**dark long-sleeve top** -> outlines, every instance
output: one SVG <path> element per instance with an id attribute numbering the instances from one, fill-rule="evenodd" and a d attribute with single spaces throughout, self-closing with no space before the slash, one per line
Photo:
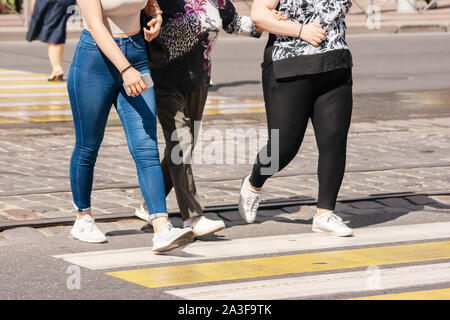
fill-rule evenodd
<path id="1" fill-rule="evenodd" d="M 256 32 L 256 27 L 249 17 L 239 15 L 230 0 L 157 0 L 163 12 L 163 22 L 160 34 L 160 38 L 169 49 L 169 63 L 162 68 L 152 70 L 152 75 L 155 83 L 155 87 L 159 89 L 180 91 L 184 92 L 198 90 L 209 85 L 211 73 L 211 51 L 221 29 L 231 34 L 245 33 L 257 38 L 261 34 Z"/>

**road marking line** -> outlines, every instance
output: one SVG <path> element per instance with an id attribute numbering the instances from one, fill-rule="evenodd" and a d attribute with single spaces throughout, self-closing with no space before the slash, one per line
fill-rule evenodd
<path id="1" fill-rule="evenodd" d="M 69 104 L 69 102 L 68 97 L 63 95 L 59 96 L 37 97 L 17 97 L 17 94 L 16 97 L 14 97 L 0 98 L 0 105 L 5 106 L 12 103 L 17 103 L 17 105 L 27 105 L 36 104 L 57 103 L 62 103 Z"/>
<path id="2" fill-rule="evenodd" d="M 63 83 L 56 83 L 58 84 L 46 82 L 46 84 L 27 84 L 7 85 L 0 85 L 0 89 L 3 90 L 15 90 L 20 89 L 25 91 L 28 89 L 37 89 L 58 88 L 63 88 L 67 90 L 67 84 Z"/>
<path id="3" fill-rule="evenodd" d="M 0 118 L 0 124 L 5 124 L 18 123 L 22 123 L 23 121 L 16 119 Z"/>
<path id="4" fill-rule="evenodd" d="M 26 115 L 38 115 L 39 111 L 42 115 L 48 111 L 55 112 L 55 110 L 59 110 L 61 112 L 65 114 L 70 111 L 70 107 L 66 105 L 45 105 L 41 106 L 27 106 L 19 107 L 21 106 L 9 107 L 0 107 L 0 115 L 6 116 L 14 111 L 14 117 Z"/>
<path id="5" fill-rule="evenodd" d="M 217 109 L 205 109 L 204 115 L 208 115 L 229 114 L 251 113 L 261 113 L 265 112 L 265 108 L 240 108 L 238 109 L 225 109 L 227 110 L 221 109 L 223 110 Z"/>
<path id="6" fill-rule="evenodd" d="M 173 290 L 164 292 L 180 298 L 191 300 L 271 300 L 294 298 L 303 298 L 317 296 L 335 295 L 342 293 L 361 293 L 374 290 L 389 290 L 416 286 L 436 284 L 450 282 L 450 263 L 437 263 L 425 265 L 380 269 L 377 274 L 371 270 L 357 271 L 316 275 L 291 277 L 223 284 Z M 448 291 L 440 293 L 441 297 L 446 294 L 448 300 L 450 296 Z M 360 299 L 369 299 L 373 297 L 360 298 Z"/>
<path id="7" fill-rule="evenodd" d="M 28 74 L 26 75 L 0 75 L 0 81 L 4 82 L 8 81 L 34 81 L 38 80 L 43 81 L 47 81 L 48 83 L 47 76 L 39 74 Z"/>
<path id="8" fill-rule="evenodd" d="M 0 88 L 15 87 L 36 87 L 33 85 L 41 85 L 38 87 L 44 87 L 53 86 L 57 84 L 59 85 L 61 84 L 66 85 L 65 83 L 61 83 L 49 82 L 49 81 L 45 79 L 31 78 L 17 78 L 13 80 L 9 79 L 10 80 L 6 80 L 5 78 L 0 78 Z"/>
<path id="9" fill-rule="evenodd" d="M 20 75 L 29 74 L 28 72 L 24 71 L 13 70 L 5 69 L 0 69 L 0 75 L 12 75 L 16 74 Z"/>
<path id="10" fill-rule="evenodd" d="M 352 246 L 365 246 L 377 244 L 386 244 L 410 241 L 441 239 L 450 238 L 450 222 L 435 223 L 354 229 L 355 237 L 346 238 L 329 236 L 324 234 L 310 233 L 235 239 L 231 241 L 217 242 L 196 242 L 184 248 L 185 256 L 165 255 L 154 255 L 149 247 L 134 248 L 114 250 L 94 251 L 59 255 L 55 256 L 68 262 L 93 270 L 99 270 L 168 263 L 180 263 L 211 259 L 217 259 L 268 254 L 296 252 L 310 250 L 341 248 Z"/>
<path id="11" fill-rule="evenodd" d="M 409 292 L 381 295 L 370 296 L 352 299 L 348 300 L 450 300 L 450 288 L 446 288 L 444 289 L 426 290 Z M 450 270 L 448 270 L 446 274 L 450 274 Z"/>
<path id="12" fill-rule="evenodd" d="M 60 99 L 56 99 L 54 100 L 33 101 L 10 101 L 2 102 L 0 99 L 0 108 L 9 107 L 25 107 L 32 106 L 30 107 L 39 106 L 60 105 L 65 105 L 67 108 L 70 104 L 68 100 Z"/>
<path id="13" fill-rule="evenodd" d="M 211 109 L 224 110 L 232 109 L 236 109 L 249 108 L 249 109 L 256 108 L 264 108 L 264 105 L 258 104 L 253 104 L 237 103 L 233 103 L 216 105 L 207 103 L 206 106 Z"/>
<path id="14" fill-rule="evenodd" d="M 17 89 L 1 89 L 0 87 L 0 93 L 9 93 L 7 94 L 16 93 L 27 93 L 25 94 L 34 93 L 50 93 L 63 92 L 67 93 L 67 89 L 64 87 L 46 87 L 44 88 L 37 88 Z"/>
<path id="15" fill-rule="evenodd" d="M 249 259 L 225 261 L 162 267 L 157 267 L 124 271 L 108 272 L 107 274 L 120 279 L 150 288 L 155 288 L 202 283 L 218 281 L 223 281 L 302 273 L 357 268 L 378 265 L 387 265 L 450 259 L 450 241 L 425 243 L 357 249 L 331 251 Z"/>
<path id="16" fill-rule="evenodd" d="M 71 116 L 72 114 L 71 110 L 66 108 L 67 109 L 57 110 L 51 110 L 35 111 L 31 110 L 19 111 L 19 110 L 15 113 L 14 117 L 19 117 L 19 118 L 23 117 L 36 116 L 45 116 L 60 115 L 64 115 Z M 6 117 L 11 112 L 2 112 L 1 110 L 3 109 L 0 109 L 0 115 Z"/>
<path id="17" fill-rule="evenodd" d="M 54 101 L 30 101 L 25 103 L 15 102 L 0 102 L 0 111 L 5 111 L 12 110 L 10 111 L 19 110 L 39 110 L 39 108 L 44 108 L 41 110 L 46 110 L 45 108 L 63 107 L 66 109 L 70 109 L 70 104 L 66 101 L 62 100 L 58 101 L 56 100 Z"/>
<path id="18" fill-rule="evenodd" d="M 20 119 L 23 119 L 28 121 L 37 122 L 53 122 L 68 121 L 72 121 L 72 116 L 70 115 L 46 115 L 42 116 L 34 116 L 20 117 Z"/>
<path id="19" fill-rule="evenodd" d="M 67 91 L 62 91 L 60 92 L 35 92 L 13 93 L 0 93 L 0 100 L 3 98 L 13 98 L 17 100 L 26 99 L 36 98 L 38 100 L 45 100 L 46 97 L 50 97 L 48 98 L 51 99 L 55 97 L 63 97 L 68 98 L 68 96 Z"/>

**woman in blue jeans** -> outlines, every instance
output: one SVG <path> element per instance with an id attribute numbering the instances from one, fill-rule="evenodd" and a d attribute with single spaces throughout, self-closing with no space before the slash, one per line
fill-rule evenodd
<path id="1" fill-rule="evenodd" d="M 84 28 L 75 52 L 68 79 L 68 88 L 74 122 L 76 137 L 75 147 L 70 164 L 70 179 L 75 209 L 79 212 L 71 232 L 72 237 L 85 242 L 98 243 L 107 241 L 105 235 L 96 227 L 91 211 L 91 197 L 94 167 L 105 129 L 111 106 L 115 105 L 124 128 L 130 152 L 136 164 L 140 188 L 149 210 L 150 217 L 155 233 L 153 239 L 153 252 L 167 251 L 193 241 L 193 232 L 190 228 L 182 229 L 174 228 L 168 220 L 165 198 L 165 190 L 159 157 L 156 129 L 156 108 L 153 88 L 147 88 L 141 74 L 150 73 L 144 39 L 140 31 L 140 11 L 144 8 L 153 19 L 144 31 L 145 40 L 150 41 L 158 34 L 162 19 L 159 13 L 154 10 L 154 0 L 78 0 L 78 4 L 83 14 Z"/>

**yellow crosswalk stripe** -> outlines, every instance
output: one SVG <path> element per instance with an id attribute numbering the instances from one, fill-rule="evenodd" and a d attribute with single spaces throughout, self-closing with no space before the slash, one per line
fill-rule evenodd
<path id="1" fill-rule="evenodd" d="M 68 99 L 68 96 L 60 95 L 62 96 L 50 96 L 30 97 L 23 97 L 19 96 L 15 97 L 0 97 L 0 102 L 4 102 L 21 101 L 57 101 L 64 100 Z"/>
<path id="2" fill-rule="evenodd" d="M 39 84 L 46 85 L 51 84 L 55 84 L 46 80 L 31 80 L 33 79 L 27 80 L 14 80 L 2 81 L 1 77 L 0 80 L 0 86 L 3 85 L 24 85 Z"/>
<path id="3" fill-rule="evenodd" d="M 71 106 L 65 105 L 44 105 L 40 106 L 24 106 L 4 107 L 0 107 L 0 112 L 7 112 L 26 111 L 34 111 L 55 110 L 69 110 Z"/>
<path id="4" fill-rule="evenodd" d="M 21 89 L 23 88 L 11 89 L 0 89 L 0 93 L 30 93 L 49 92 L 67 92 L 67 89 L 65 88 L 47 88 L 43 87 L 41 88 L 29 88 Z"/>
<path id="5" fill-rule="evenodd" d="M 24 122 L 18 119 L 14 119 L 4 118 L 0 117 L 0 124 L 10 124 L 17 123 L 21 123 Z"/>
<path id="6" fill-rule="evenodd" d="M 33 122 L 46 122 L 65 121 L 70 121 L 72 120 L 72 116 L 70 115 L 46 115 L 44 116 L 33 116 L 21 117 L 22 119 Z"/>
<path id="7" fill-rule="evenodd" d="M 450 288 L 446 288 L 444 289 L 427 290 L 419 291 L 406 292 L 400 293 L 390 294 L 361 297 L 348 300 L 450 300 Z"/>
<path id="8" fill-rule="evenodd" d="M 234 109 L 205 109 L 204 114 L 207 115 L 219 115 L 223 114 L 242 113 L 243 113 L 244 110 L 244 113 L 261 113 L 265 112 L 265 109 L 263 108 L 242 108 L 236 109 L 238 108 Z"/>
<path id="9" fill-rule="evenodd" d="M 2 73 L 4 74 L 0 74 L 0 81 L 2 77 L 3 78 L 22 78 L 27 77 L 32 78 L 45 77 L 47 76 L 43 74 L 33 73 L 20 73 L 8 74 Z"/>
<path id="10" fill-rule="evenodd" d="M 210 282 L 264 277 L 291 274 L 356 268 L 377 265 L 385 265 L 432 261 L 443 259 L 450 259 L 450 241 L 443 241 L 439 242 L 433 242 L 369 248 L 308 253 L 271 257 L 237 260 L 213 262 L 183 265 L 159 267 L 111 272 L 106 274 L 150 288 L 165 287 Z"/>

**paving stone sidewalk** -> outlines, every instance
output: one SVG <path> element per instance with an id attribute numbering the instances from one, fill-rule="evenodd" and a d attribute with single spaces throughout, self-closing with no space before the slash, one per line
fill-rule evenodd
<path id="1" fill-rule="evenodd" d="M 411 192 L 450 192 L 450 118 L 433 118 L 429 119 L 398 120 L 371 122 L 357 122 L 352 124 L 349 140 L 347 169 L 339 198 L 358 197 L 388 193 Z M 1 140 L 0 145 L 0 222 L 69 217 L 74 215 L 68 177 L 68 167 L 74 141 L 72 126 L 43 126 L 39 128 L 0 127 Z M 128 151 L 122 127 L 116 121 L 108 126 L 96 166 L 94 189 L 92 197 L 93 211 L 98 214 L 133 213 L 142 199 L 138 186 L 134 164 Z M 317 162 L 317 150 L 311 126 L 309 128 L 300 152 L 287 168 L 268 181 L 264 189 L 264 199 L 314 199 L 317 194 L 316 168 Z M 237 203 L 241 178 L 250 171 L 254 156 L 250 154 L 247 146 L 244 164 L 194 164 L 194 172 L 202 205 L 207 206 Z M 242 118 L 236 117 L 232 120 L 209 118 L 203 124 L 203 134 L 216 133 L 216 139 L 210 139 L 205 135 L 199 141 L 205 156 L 211 151 L 217 142 L 221 143 L 220 134 L 225 140 L 227 129 L 240 129 L 244 132 L 253 128 L 265 134 L 265 124 L 260 118 L 247 116 Z M 175 213 L 178 209 L 173 191 L 168 198 L 168 210 Z M 223 158 L 232 154 L 216 147 L 216 155 Z M 164 147 L 162 135 L 158 133 L 161 155 Z M 228 139 L 229 145 L 242 145 L 241 141 Z M 258 148 L 252 144 L 255 153 Z"/>

